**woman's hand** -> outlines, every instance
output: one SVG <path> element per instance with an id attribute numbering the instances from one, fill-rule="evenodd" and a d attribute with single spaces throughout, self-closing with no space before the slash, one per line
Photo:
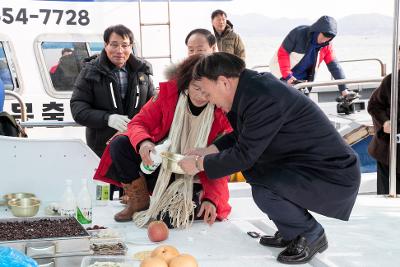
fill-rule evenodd
<path id="1" fill-rule="evenodd" d="M 178 164 L 186 174 L 193 175 L 197 174 L 199 171 L 199 170 L 196 165 L 196 158 L 199 156 L 195 155 L 190 155 L 186 156 L 181 160 L 178 163 Z"/>
<path id="2" fill-rule="evenodd" d="M 217 215 L 216 210 L 216 206 L 211 202 L 206 200 L 202 202 L 200 209 L 197 215 L 197 217 L 200 217 L 204 212 L 204 222 L 210 225 L 210 226 L 215 222 Z"/>
<path id="3" fill-rule="evenodd" d="M 139 153 L 143 163 L 148 166 L 154 165 L 153 164 L 153 162 L 150 157 L 150 152 L 153 151 L 154 151 L 155 144 L 150 141 L 146 140 L 140 144 Z"/>

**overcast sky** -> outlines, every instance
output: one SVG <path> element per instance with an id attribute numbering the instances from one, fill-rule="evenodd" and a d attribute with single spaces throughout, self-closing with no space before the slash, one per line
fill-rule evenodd
<path id="1" fill-rule="evenodd" d="M 331 15 L 338 19 L 351 14 L 368 13 L 378 13 L 386 15 L 393 16 L 394 11 L 394 0 L 333 0 L 329 1 L 325 0 L 245 0 L 234 0 L 230 2 L 218 2 L 210 3 L 209 8 L 220 6 L 230 13 L 239 15 L 249 13 L 257 13 L 272 17 L 306 18 L 313 19 L 320 17 L 323 14 Z"/>

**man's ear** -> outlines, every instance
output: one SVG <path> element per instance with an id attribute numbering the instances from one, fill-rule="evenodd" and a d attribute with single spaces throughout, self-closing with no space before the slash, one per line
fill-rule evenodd
<path id="1" fill-rule="evenodd" d="M 225 91 L 230 91 L 231 87 L 231 83 L 230 79 L 224 76 L 219 76 L 217 80 L 222 84 L 223 84 L 223 87 Z"/>
<path id="2" fill-rule="evenodd" d="M 216 45 L 215 43 L 212 47 L 213 52 L 219 52 L 218 49 L 217 43 Z"/>

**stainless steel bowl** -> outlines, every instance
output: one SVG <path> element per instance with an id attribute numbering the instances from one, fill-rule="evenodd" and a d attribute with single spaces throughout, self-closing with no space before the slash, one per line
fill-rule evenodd
<path id="1" fill-rule="evenodd" d="M 13 215 L 17 217 L 30 217 L 35 216 L 38 212 L 40 205 L 40 200 L 34 197 L 33 197 L 28 198 L 16 199 L 11 199 L 8 203 L 9 206 Z"/>
<path id="2" fill-rule="evenodd" d="M 4 195 L 3 197 L 7 204 L 10 200 L 15 199 L 20 199 L 27 198 L 36 197 L 35 194 L 31 193 L 21 192 L 17 192 L 19 193 L 12 193 Z"/>
<path id="3" fill-rule="evenodd" d="M 162 152 L 161 155 L 163 162 L 167 169 L 168 170 L 174 173 L 181 174 L 185 174 L 185 173 L 178 164 L 179 161 L 185 157 L 184 155 L 168 152 Z"/>

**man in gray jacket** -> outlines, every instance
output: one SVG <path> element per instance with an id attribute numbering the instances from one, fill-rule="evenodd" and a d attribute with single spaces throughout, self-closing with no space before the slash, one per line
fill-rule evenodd
<path id="1" fill-rule="evenodd" d="M 243 60 L 245 60 L 245 48 L 243 43 L 239 35 L 233 31 L 233 25 L 228 19 L 227 21 L 227 16 L 225 12 L 221 10 L 216 10 L 212 13 L 211 17 L 214 33 L 217 39 L 218 50 L 221 51 L 233 54 L 239 57 Z"/>

